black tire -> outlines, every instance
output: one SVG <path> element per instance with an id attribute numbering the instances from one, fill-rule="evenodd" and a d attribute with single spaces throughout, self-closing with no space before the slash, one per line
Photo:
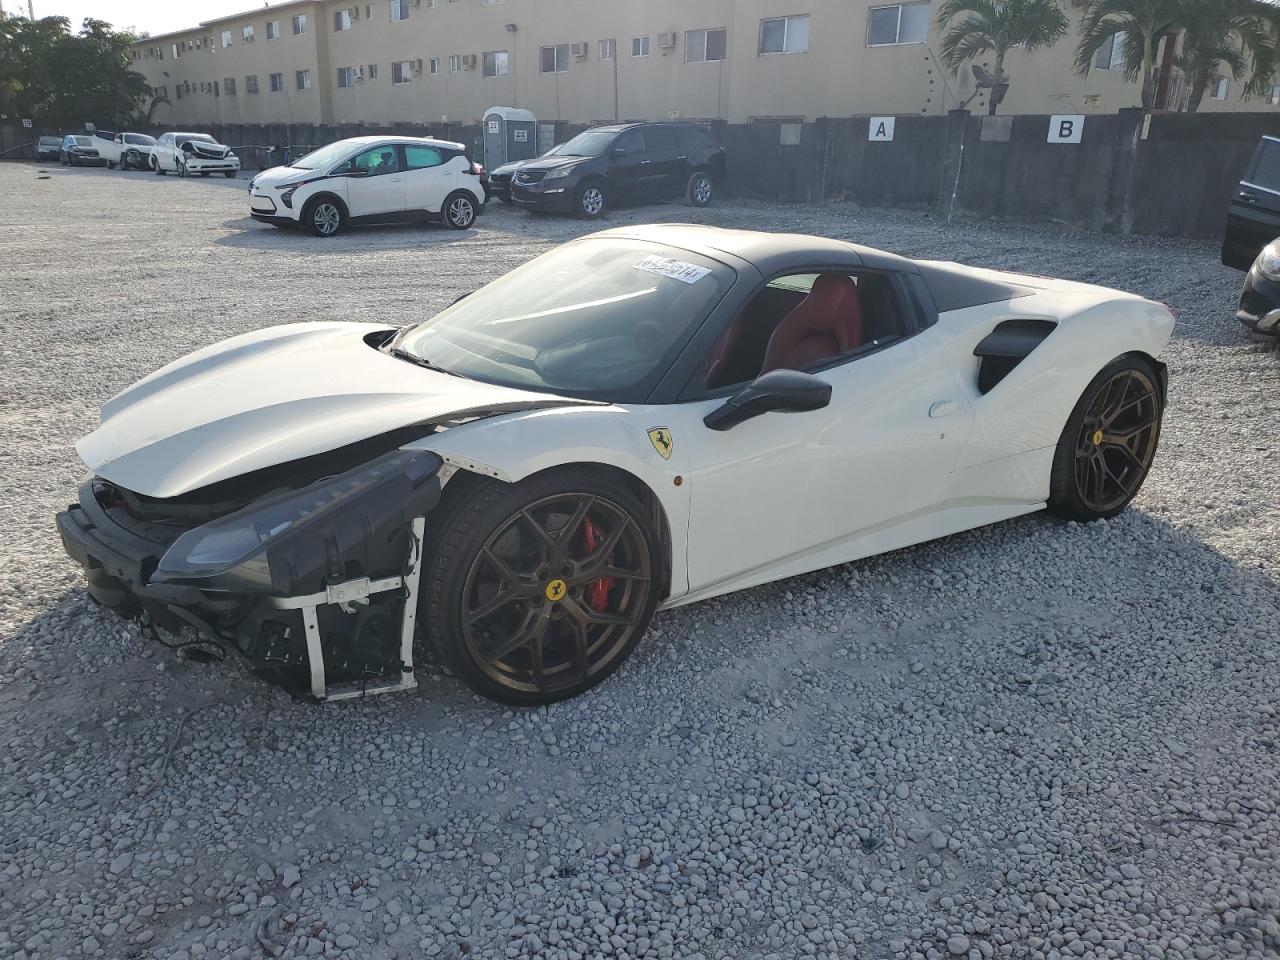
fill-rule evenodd
<path id="1" fill-rule="evenodd" d="M 339 201 L 334 198 L 322 196 L 311 199 L 303 211 L 302 222 L 314 236 L 326 238 L 335 236 L 343 230 L 347 220 L 346 212 Z"/>
<path id="2" fill-rule="evenodd" d="M 685 199 L 690 206 L 699 207 L 705 207 L 711 204 L 714 194 L 714 181 L 711 175 L 705 171 L 695 171 L 690 177 L 686 186 Z"/>
<path id="3" fill-rule="evenodd" d="M 210 176 L 211 171 L 203 171 L 199 173 L 201 177 L 206 177 Z"/>
<path id="4" fill-rule="evenodd" d="M 236 173 L 235 171 L 224 171 L 224 176 L 229 179 L 235 177 Z"/>
<path id="5" fill-rule="evenodd" d="M 1055 451 L 1051 475 L 1049 509 L 1063 518 L 1083 522 L 1112 517 L 1124 510 L 1139 491 L 1151 467 L 1159 441 L 1165 400 L 1160 376 L 1149 360 L 1137 355 L 1126 355 L 1112 361 L 1089 383 L 1070 416 Z"/>
<path id="6" fill-rule="evenodd" d="M 575 214 L 584 219 L 599 219 L 605 212 L 608 205 L 608 199 L 604 184 L 597 180 L 591 180 L 581 185 L 576 193 L 575 202 Z"/>
<path id="7" fill-rule="evenodd" d="M 116 169 L 116 164 L 112 161 L 108 161 L 106 165 L 108 170 Z"/>
<path id="8" fill-rule="evenodd" d="M 513 203 L 513 201 L 510 196 L 499 195 L 498 198 L 503 205 L 509 205 Z"/>
<path id="9" fill-rule="evenodd" d="M 189 174 L 185 163 L 180 157 L 175 160 L 176 173 L 181 178 L 187 178 Z"/>
<path id="10" fill-rule="evenodd" d="M 475 223 L 478 213 L 478 206 L 475 197 L 466 190 L 458 190 L 451 194 L 445 199 L 441 213 L 445 224 L 452 229 L 459 230 L 465 230 L 471 228 Z"/>
<path id="11" fill-rule="evenodd" d="M 657 603 L 665 567 L 659 549 L 660 540 L 650 513 L 628 487 L 590 468 L 566 467 L 543 472 L 514 485 L 486 479 L 457 478 L 428 525 L 420 615 L 428 637 L 434 642 L 445 664 L 477 693 L 505 704 L 540 706 L 573 697 L 602 682 L 626 660 L 647 629 Z M 483 657 L 481 647 L 496 643 L 504 648 L 492 658 Z M 591 579 L 597 568 L 622 575 L 608 579 Z"/>

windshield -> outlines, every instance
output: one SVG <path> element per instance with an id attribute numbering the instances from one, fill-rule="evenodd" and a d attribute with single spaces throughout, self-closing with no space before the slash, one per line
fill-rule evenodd
<path id="1" fill-rule="evenodd" d="M 180 134 L 175 136 L 175 143 L 178 145 L 188 142 L 217 143 L 212 136 L 204 135 Z"/>
<path id="2" fill-rule="evenodd" d="M 619 131 L 615 129 L 599 129 L 585 131 L 561 145 L 557 152 L 558 155 L 571 156 L 598 157 L 603 155 L 618 135 Z"/>
<path id="3" fill-rule="evenodd" d="M 616 401 L 643 400 L 685 343 L 732 284 L 735 272 L 723 263 L 659 244 L 628 239 L 588 239 L 567 244 L 533 260 L 461 300 L 428 321 L 403 331 L 392 345 L 437 368 L 461 376 L 506 385 Z"/>
<path id="4" fill-rule="evenodd" d="M 347 158 L 353 149 L 353 145 L 347 141 L 340 141 L 320 148 L 296 160 L 292 161 L 290 165 L 295 168 L 307 170 L 328 168 Z"/>
<path id="5" fill-rule="evenodd" d="M 148 135 L 127 134 L 125 137 L 125 143 L 136 145 L 155 145 L 156 140 Z"/>
<path id="6" fill-rule="evenodd" d="M 92 145 L 92 139 L 85 136 L 75 136 L 69 138 L 73 144 L 81 146 L 88 146 Z"/>
<path id="7" fill-rule="evenodd" d="M 40 144 L 45 146 L 52 145 L 57 145 L 62 142 L 57 137 L 41 137 L 39 141 Z"/>

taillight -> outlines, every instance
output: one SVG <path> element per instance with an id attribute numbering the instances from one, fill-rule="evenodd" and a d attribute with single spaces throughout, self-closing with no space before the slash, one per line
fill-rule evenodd
<path id="1" fill-rule="evenodd" d="M 470 173 L 477 176 L 484 175 L 485 171 L 482 165 L 472 161 L 470 169 Z"/>

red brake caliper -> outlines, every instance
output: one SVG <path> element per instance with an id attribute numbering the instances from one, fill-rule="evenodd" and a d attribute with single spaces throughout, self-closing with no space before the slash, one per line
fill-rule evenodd
<path id="1" fill-rule="evenodd" d="M 587 602 L 592 609 L 598 612 L 604 612 L 608 606 L 609 594 L 615 583 L 614 578 L 606 577 L 596 580 L 587 586 L 585 595 Z M 602 539 L 595 525 L 589 517 L 585 517 L 583 521 L 584 545 L 587 555 L 591 554 L 596 548 L 598 542 Z"/>

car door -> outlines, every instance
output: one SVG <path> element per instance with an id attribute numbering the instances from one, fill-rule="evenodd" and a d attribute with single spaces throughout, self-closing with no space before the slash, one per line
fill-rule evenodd
<path id="1" fill-rule="evenodd" d="M 606 175 L 608 189 L 612 197 L 625 200 L 643 197 L 645 193 L 645 178 L 648 172 L 645 141 L 639 128 L 623 131 L 615 140 L 609 151 L 609 164 Z"/>
<path id="2" fill-rule="evenodd" d="M 688 155 L 682 144 L 677 127 L 673 125 L 655 125 L 645 129 L 644 134 L 647 148 L 646 163 L 648 167 L 646 189 L 650 197 L 666 198 L 680 195 L 688 181 L 690 173 Z"/>
<path id="3" fill-rule="evenodd" d="M 161 169 L 169 169 L 174 166 L 173 154 L 174 138 L 172 134 L 164 134 L 158 140 L 154 153 L 155 165 Z"/>
<path id="4" fill-rule="evenodd" d="M 1232 193 L 1222 251 L 1222 263 L 1246 271 L 1263 247 L 1280 236 L 1280 138 L 1263 137 L 1254 152 L 1241 180 Z"/>
<path id="5" fill-rule="evenodd" d="M 441 211 L 445 199 L 458 184 L 458 171 L 455 165 L 449 162 L 451 157 L 435 146 L 404 144 L 406 204 L 407 210 L 424 211 L 434 214 Z"/>
<path id="6" fill-rule="evenodd" d="M 692 592 L 732 580 L 758 582 L 769 578 L 763 571 L 793 562 L 785 573 L 820 567 L 865 552 L 856 549 L 899 521 L 928 512 L 945 497 L 949 474 L 955 466 L 972 424 L 973 413 L 961 384 L 944 351 L 937 349 L 934 328 L 915 330 L 920 321 L 909 302 L 899 299 L 878 309 L 899 311 L 895 323 L 885 316 L 864 318 L 865 339 L 847 356 L 810 365 L 812 374 L 832 387 L 827 407 L 802 413 L 764 413 L 723 431 L 707 428 L 703 418 L 723 405 L 737 387 L 673 407 L 672 442 L 686 444 L 690 463 L 690 541 L 687 561 Z M 879 276 L 893 285 L 895 298 L 902 298 L 902 284 L 888 275 Z"/>
<path id="7" fill-rule="evenodd" d="M 335 169 L 332 173 L 344 176 L 346 181 L 348 213 L 357 218 L 402 214 L 406 207 L 406 196 L 402 149 L 397 144 L 384 144 L 367 149 Z"/>

